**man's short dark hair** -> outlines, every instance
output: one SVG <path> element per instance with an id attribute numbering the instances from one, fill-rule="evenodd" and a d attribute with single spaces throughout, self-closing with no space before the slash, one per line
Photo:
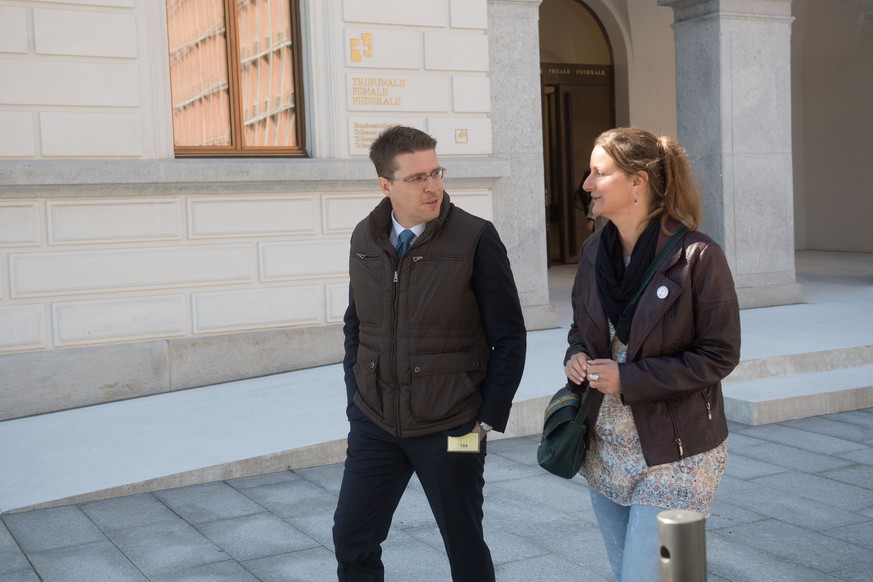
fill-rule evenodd
<path id="1" fill-rule="evenodd" d="M 422 131 L 415 128 L 397 125 L 386 129 L 372 142 L 369 152 L 369 156 L 375 167 L 378 176 L 388 179 L 392 179 L 397 169 L 396 157 L 401 154 L 435 150 L 437 142 L 434 138 Z"/>

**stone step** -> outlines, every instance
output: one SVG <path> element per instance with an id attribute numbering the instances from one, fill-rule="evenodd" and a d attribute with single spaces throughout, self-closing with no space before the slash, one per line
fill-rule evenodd
<path id="1" fill-rule="evenodd" d="M 770 356 L 766 358 L 743 360 L 724 382 L 725 409 L 729 420 L 752 425 L 766 424 L 868 407 L 873 403 L 873 345 L 858 345 L 818 351 Z"/>
<path id="2" fill-rule="evenodd" d="M 830 367 L 823 371 L 768 376 L 744 381 L 726 383 L 723 388 L 726 414 L 729 420 L 751 425 L 760 425 L 826 414 L 873 407 L 873 365 L 869 357 L 865 365 L 849 367 Z"/>
<path id="3" fill-rule="evenodd" d="M 873 345 L 860 346 L 804 353 L 780 355 L 742 361 L 723 384 L 728 419 L 750 425 L 764 424 L 873 406 Z M 489 438 L 517 437 L 539 434 L 542 429 L 542 414 L 552 394 L 522 399 L 514 403 L 506 432 Z"/>
<path id="4" fill-rule="evenodd" d="M 819 351 L 770 356 L 758 359 L 743 360 L 732 373 L 724 381 L 725 386 L 760 379 L 828 371 L 863 366 L 873 363 L 873 345 L 860 345 Z"/>

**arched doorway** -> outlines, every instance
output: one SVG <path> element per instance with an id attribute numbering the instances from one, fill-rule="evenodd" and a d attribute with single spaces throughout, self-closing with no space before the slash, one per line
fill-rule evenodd
<path id="1" fill-rule="evenodd" d="M 612 52 L 609 41 L 600 22 L 585 4 L 577 0 L 542 0 L 539 22 L 546 205 L 548 264 L 577 263 L 579 248 L 589 233 L 585 207 L 576 200 L 574 195 L 587 169 L 592 141 L 599 133 L 615 126 L 615 96 Z"/>

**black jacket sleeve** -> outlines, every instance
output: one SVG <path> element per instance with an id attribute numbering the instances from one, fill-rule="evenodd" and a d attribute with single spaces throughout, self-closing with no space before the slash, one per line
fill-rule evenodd
<path id="1" fill-rule="evenodd" d="M 524 368 L 526 349 L 526 331 L 520 302 L 506 250 L 494 226 L 489 224 L 480 236 L 475 253 L 472 286 L 475 293 L 486 331 L 487 340 L 492 349 L 486 377 L 482 389 L 483 400 L 478 419 L 491 425 L 497 430 L 503 432 L 506 427 L 512 402 L 521 380 Z"/>
<path id="2" fill-rule="evenodd" d="M 354 374 L 353 368 L 356 362 L 359 339 L 359 321 L 356 312 L 356 308 L 352 291 L 351 284 L 349 285 L 349 303 L 344 316 L 344 324 L 343 328 L 344 338 L 344 356 L 343 363 L 344 377 L 347 393 L 348 413 L 353 406 L 352 400 L 357 390 L 357 386 Z"/>

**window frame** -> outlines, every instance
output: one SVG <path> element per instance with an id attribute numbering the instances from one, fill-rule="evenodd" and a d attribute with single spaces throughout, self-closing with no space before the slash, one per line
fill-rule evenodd
<path id="1" fill-rule="evenodd" d="M 300 0 L 277 0 L 288 2 L 291 19 L 290 28 L 292 50 L 291 55 L 293 71 L 295 124 L 297 146 L 245 146 L 243 142 L 244 130 L 244 120 L 242 99 L 240 49 L 238 42 L 238 17 L 236 0 L 222 0 L 225 16 L 227 63 L 231 145 L 227 146 L 180 146 L 175 144 L 175 127 L 172 127 L 172 142 L 175 158 L 236 157 L 309 157 L 306 145 L 302 59 L 302 45 Z M 171 115 L 174 105 L 170 97 Z"/>

